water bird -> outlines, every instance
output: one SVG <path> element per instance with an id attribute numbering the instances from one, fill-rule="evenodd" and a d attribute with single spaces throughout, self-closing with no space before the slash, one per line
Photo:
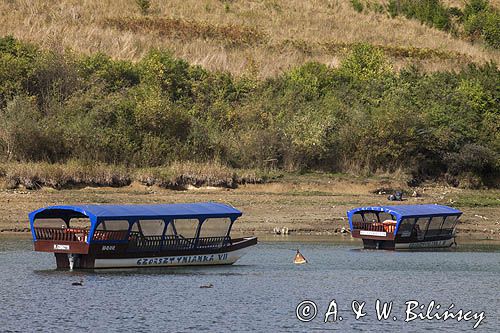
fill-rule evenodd
<path id="1" fill-rule="evenodd" d="M 75 286 L 83 286 L 83 279 L 79 279 L 81 280 L 78 282 L 73 282 L 72 285 Z"/>
<path id="2" fill-rule="evenodd" d="M 201 285 L 200 288 L 212 288 L 213 286 L 214 285 L 210 283 L 206 285 Z"/>
<path id="3" fill-rule="evenodd" d="M 294 259 L 294 264 L 303 264 L 308 263 L 307 259 L 300 253 L 299 249 L 297 249 L 296 252 Z"/>

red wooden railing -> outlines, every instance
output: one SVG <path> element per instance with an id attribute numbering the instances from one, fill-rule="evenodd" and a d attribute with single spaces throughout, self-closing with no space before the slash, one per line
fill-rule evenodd
<path id="1" fill-rule="evenodd" d="M 89 230 L 80 228 L 59 228 L 35 227 L 35 233 L 37 240 L 49 240 L 66 241 L 83 242 L 87 241 Z M 127 235 L 127 231 L 110 231 L 96 230 L 93 236 L 93 240 L 100 241 L 104 241 L 108 240 L 112 241 L 121 240 L 125 240 Z"/>
<path id="2" fill-rule="evenodd" d="M 214 237 L 186 238 L 179 236 L 143 236 L 136 232 L 131 232 L 128 239 L 129 243 L 129 250 L 134 251 L 158 251 L 164 249 L 171 249 L 175 250 L 200 248 L 207 249 L 215 249 L 220 248 L 231 243 L 231 238 L 226 236 Z M 34 229 L 37 240 L 71 241 L 72 242 L 86 242 L 88 237 L 89 229 L 71 228 L 55 228 L 37 227 Z M 97 241 L 112 241 L 127 240 L 127 231 L 109 231 L 95 230 L 92 240 Z"/>
<path id="3" fill-rule="evenodd" d="M 35 233 L 37 240 L 52 240 L 63 241 L 86 242 L 88 234 L 88 229 L 70 228 L 55 228 L 39 227 L 35 227 Z"/>
<path id="4" fill-rule="evenodd" d="M 353 225 L 354 229 L 364 230 L 371 231 L 380 231 L 390 233 L 394 233 L 396 225 L 396 223 L 389 223 L 371 222 L 373 223 L 367 222 L 353 222 Z"/>
<path id="5" fill-rule="evenodd" d="M 353 225 L 354 229 L 366 230 L 371 231 L 387 231 L 384 229 L 384 225 L 382 223 L 374 222 L 376 223 L 364 222 L 353 222 Z"/>

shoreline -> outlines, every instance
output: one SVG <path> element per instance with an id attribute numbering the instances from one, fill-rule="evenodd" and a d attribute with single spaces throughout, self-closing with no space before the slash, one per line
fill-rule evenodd
<path id="1" fill-rule="evenodd" d="M 331 235 L 298 234 L 286 235 L 278 235 L 266 233 L 254 233 L 253 236 L 258 236 L 258 243 L 296 243 L 311 244 L 315 243 L 320 244 L 327 244 L 353 245 L 353 249 L 363 249 L 362 241 L 351 237 L 350 233 Z M 459 248 L 462 246 L 492 246 L 500 250 L 500 239 L 491 239 L 457 236 L 456 240 Z M 0 230 L 0 238 L 31 240 L 31 233 L 25 231 L 17 232 Z M 238 233 L 236 236 L 249 236 Z M 430 249 L 421 249 L 421 251 L 432 250 Z M 436 250 L 446 250 L 446 248 L 442 249 L 433 249 Z"/>
<path id="2" fill-rule="evenodd" d="M 125 187 L 88 187 L 77 189 L 56 190 L 48 188 L 37 190 L 0 190 L 0 206 L 2 210 L 0 217 L 0 234 L 29 234 L 28 213 L 43 206 L 66 204 L 132 204 L 198 202 L 214 201 L 231 205 L 241 210 L 244 214 L 234 225 L 233 230 L 234 234 L 253 235 L 263 238 L 274 237 L 273 230 L 287 228 L 291 235 L 277 237 L 311 237 L 342 238 L 350 235 L 341 233 L 342 228 L 349 229 L 346 211 L 358 206 L 433 203 L 452 206 L 464 211 L 457 227 L 457 235 L 459 239 L 475 241 L 492 240 L 500 240 L 500 190 L 467 190 L 449 187 L 434 183 L 415 188 L 409 188 L 403 180 L 384 178 L 361 179 L 353 177 L 323 174 L 310 174 L 287 177 L 279 181 L 262 184 L 246 184 L 235 189 L 219 188 L 195 188 L 179 191 L 163 189 L 156 186 L 147 186 L 135 183 Z M 402 202 L 387 201 L 387 197 L 394 189 L 417 193 L 416 197 L 409 196 Z"/>

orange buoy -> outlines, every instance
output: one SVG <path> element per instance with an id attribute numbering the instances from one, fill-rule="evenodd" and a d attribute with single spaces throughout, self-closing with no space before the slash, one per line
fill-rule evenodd
<path id="1" fill-rule="evenodd" d="M 306 258 L 302 255 L 298 249 L 297 250 L 294 260 L 294 264 L 304 264 L 308 262 Z"/>

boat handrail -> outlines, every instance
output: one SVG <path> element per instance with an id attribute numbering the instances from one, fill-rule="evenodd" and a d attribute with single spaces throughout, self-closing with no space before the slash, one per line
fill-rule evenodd
<path id="1" fill-rule="evenodd" d="M 34 228 L 37 241 L 38 240 L 55 240 L 62 241 L 85 242 L 88 236 L 89 230 L 82 228 L 64 228 L 42 227 L 36 227 Z"/>
<path id="2" fill-rule="evenodd" d="M 131 251 L 154 251 L 167 249 L 178 250 L 182 249 L 185 250 L 201 248 L 206 249 L 216 249 L 231 244 L 231 238 L 228 236 L 211 237 L 185 238 L 171 235 L 162 237 L 163 236 L 152 236 L 134 235 L 130 240 L 128 249 Z"/>

